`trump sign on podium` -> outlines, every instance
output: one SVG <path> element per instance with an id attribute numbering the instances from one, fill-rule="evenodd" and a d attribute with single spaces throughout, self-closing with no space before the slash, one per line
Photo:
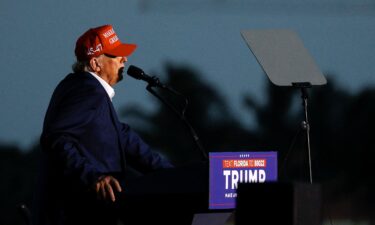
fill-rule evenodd
<path id="1" fill-rule="evenodd" d="M 268 152 L 209 152 L 209 159 L 210 163 L 209 172 L 209 209 L 228 209 L 235 208 L 235 204 L 237 195 L 236 191 L 239 183 L 260 183 L 277 181 L 277 152 L 272 151 Z"/>

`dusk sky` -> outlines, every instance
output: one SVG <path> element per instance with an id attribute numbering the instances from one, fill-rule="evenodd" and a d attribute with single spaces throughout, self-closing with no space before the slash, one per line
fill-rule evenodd
<path id="1" fill-rule="evenodd" d="M 323 73 L 335 74 L 333 78 L 340 88 L 356 93 L 366 87 L 375 87 L 375 65 L 374 61 L 375 43 L 375 2 L 370 0 L 299 0 L 293 1 L 272 0 L 268 1 L 252 0 L 148 0 L 107 1 L 91 0 L 76 1 L 72 0 L 58 1 L 42 0 L 29 1 L 23 0 L 0 0 L 0 23 L 1 31 L 0 42 L 2 75 L 0 77 L 0 100 L 1 104 L 0 129 L 0 143 L 14 145 L 27 149 L 38 140 L 42 128 L 43 118 L 53 91 L 58 82 L 68 74 L 75 60 L 74 49 L 77 38 L 89 28 L 111 23 L 122 42 L 135 43 L 139 46 L 126 65 L 135 65 L 142 68 L 145 72 L 158 75 L 162 82 L 165 77 L 164 65 L 168 62 L 173 64 L 190 66 L 201 74 L 204 81 L 215 87 L 231 106 L 232 113 L 242 119 L 243 123 L 251 127 L 254 123 L 241 104 L 243 94 L 249 94 L 262 103 L 267 79 L 240 34 L 241 30 L 260 29 L 291 29 L 296 31 Z M 145 90 L 146 84 L 126 76 L 124 80 L 115 86 L 116 95 L 113 102 L 117 109 L 123 106 L 138 104 L 147 110 L 155 109 L 154 97 Z"/>

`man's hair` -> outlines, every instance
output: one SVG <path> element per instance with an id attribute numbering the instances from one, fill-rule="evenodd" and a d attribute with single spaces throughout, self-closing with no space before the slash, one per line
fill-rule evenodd
<path id="1" fill-rule="evenodd" d="M 87 71 L 87 68 L 89 64 L 89 61 L 76 61 L 72 66 L 72 68 L 73 72 L 78 73 L 84 72 Z"/>

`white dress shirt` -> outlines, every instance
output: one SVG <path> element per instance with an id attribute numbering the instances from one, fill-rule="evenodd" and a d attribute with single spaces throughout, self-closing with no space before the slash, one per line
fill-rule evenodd
<path id="1" fill-rule="evenodd" d="M 88 72 L 91 74 L 98 80 L 103 87 L 107 93 L 111 100 L 112 101 L 113 96 L 114 98 L 115 93 L 114 89 L 104 80 L 96 74 L 93 72 Z"/>

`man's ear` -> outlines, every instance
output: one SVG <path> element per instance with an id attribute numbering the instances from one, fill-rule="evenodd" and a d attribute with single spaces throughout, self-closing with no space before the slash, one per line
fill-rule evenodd
<path id="1" fill-rule="evenodd" d="M 101 63 L 99 63 L 98 58 L 94 57 L 92 58 L 91 58 L 89 62 L 91 70 L 94 72 L 98 72 L 101 71 Z"/>

